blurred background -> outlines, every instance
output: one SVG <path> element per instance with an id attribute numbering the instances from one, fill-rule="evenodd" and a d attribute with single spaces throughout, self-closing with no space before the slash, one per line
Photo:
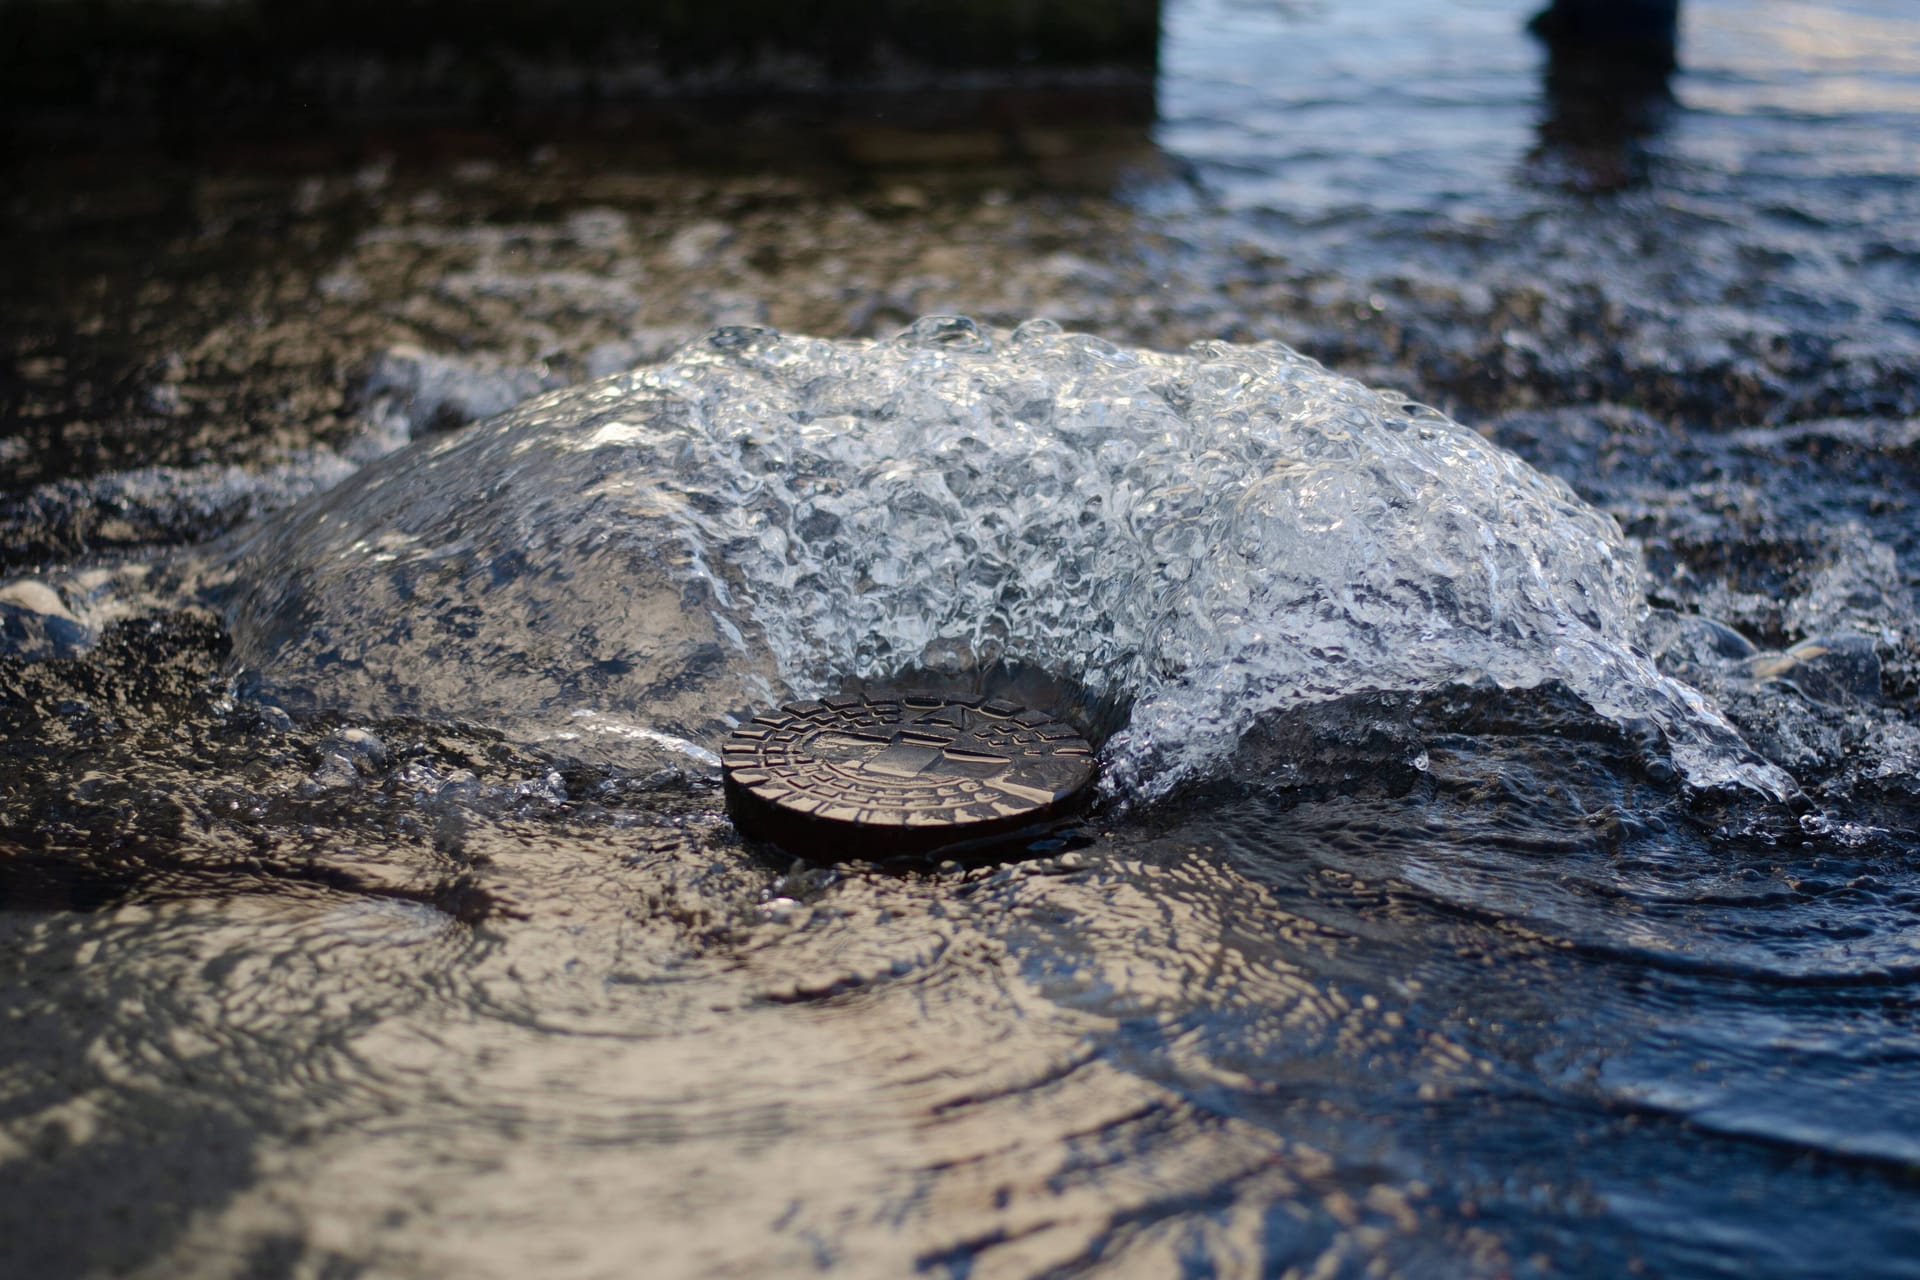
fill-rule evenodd
<path id="1" fill-rule="evenodd" d="M 883 333 L 931 310 L 1008 323 L 1033 314 L 1164 348 L 1202 337 L 1280 338 L 1359 376 L 1408 384 L 1446 407 L 1498 409 L 1607 392 L 1706 420 L 1753 417 L 1756 396 L 1910 400 L 1916 28 L 1897 3 L 1690 4 L 1673 45 L 1533 34 L 1526 0 L 1330 5 L 1272 0 L 1010 1 L 957 6 L 874 0 L 807 15 L 781 4 L 577 5 L 536 17 L 514 5 L 359 5 L 7 0 L 1 87 L 6 171 L 0 385 L 8 557 L 74 550 L 88 537 L 17 506 L 32 486 L 135 465 L 286 462 L 289 450 L 353 435 L 357 403 L 420 382 L 419 423 L 446 426 L 545 386 L 647 359 L 712 323 L 750 321 L 832 335 Z M 1835 345 L 1845 351 L 1847 390 L 1827 389 Z M 1786 338 L 1814 315 L 1827 336 Z"/>

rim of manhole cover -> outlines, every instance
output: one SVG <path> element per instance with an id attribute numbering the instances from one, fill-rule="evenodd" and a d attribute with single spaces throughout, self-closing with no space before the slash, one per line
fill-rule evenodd
<path id="1" fill-rule="evenodd" d="M 871 692 L 863 695 L 790 703 L 735 730 L 722 749 L 727 809 L 745 837 L 779 845 L 791 853 L 826 861 L 916 855 L 1009 842 L 1070 814 L 1090 798 L 1097 771 L 1093 749 L 1081 732 L 1047 713 L 1002 700 L 918 692 Z"/>

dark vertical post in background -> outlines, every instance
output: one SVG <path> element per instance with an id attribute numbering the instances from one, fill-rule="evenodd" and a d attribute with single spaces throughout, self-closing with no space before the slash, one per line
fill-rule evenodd
<path id="1" fill-rule="evenodd" d="M 1568 51 L 1579 49 L 1600 50 L 1657 61 L 1664 57 L 1671 66 L 1678 37 L 1679 0 L 1555 0 L 1530 23 L 1533 31 L 1553 47 Z"/>
<path id="2" fill-rule="evenodd" d="M 1547 46 L 1543 82 L 1546 111 L 1540 123 L 1537 157 L 1547 162 L 1563 185 L 1598 193 L 1635 187 L 1647 181 L 1650 158 L 1647 142 L 1658 133 L 1673 104 L 1670 80 L 1677 67 L 1679 0 L 1556 0 L 1532 20 L 1529 27 Z"/>

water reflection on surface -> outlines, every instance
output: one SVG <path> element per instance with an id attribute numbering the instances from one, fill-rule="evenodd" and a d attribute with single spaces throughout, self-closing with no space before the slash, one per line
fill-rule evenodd
<path id="1" fill-rule="evenodd" d="M 1693 103 L 1711 109 L 1743 112 L 1879 118 L 1920 114 L 1920 93 L 1913 81 L 1920 64 L 1920 20 L 1902 6 L 1884 3 L 1828 6 L 1781 0 L 1752 5 L 1702 7 L 1694 41 L 1707 52 L 1697 63 Z"/>
<path id="2" fill-rule="evenodd" d="M 78 156 L 33 161 L 7 200 L 8 495 L 0 507 L 7 566 L 53 580 L 98 642 L 52 662 L 0 658 L 0 1006 L 0 1269 L 23 1274 L 594 1275 L 1300 1273 L 1900 1274 L 1920 1252 L 1915 1212 L 1920 789 L 1920 516 L 1912 503 L 1920 390 L 1920 178 L 1912 17 L 1895 4 L 1689 4 L 1671 110 L 1639 136 L 1628 184 L 1543 182 L 1534 155 L 1555 118 L 1523 3 L 1323 7 L 1169 4 L 1157 161 L 1089 189 L 1020 166 L 965 177 L 907 166 L 859 174 L 646 168 L 592 138 L 537 148 L 453 140 L 126 172 Z M 1649 768 L 1638 726 L 1611 723 L 1562 690 L 1461 689 L 1257 724 L 1228 763 L 1163 804 L 1093 824 L 1084 847 L 1000 868 L 821 873 L 742 847 L 698 778 L 579 765 L 449 720 L 295 720 L 232 694 L 228 638 L 155 551 L 198 543 L 394 450 L 552 387 L 648 360 L 723 321 L 839 336 L 884 334 L 930 311 L 1010 324 L 1034 315 L 1162 350 L 1199 338 L 1282 339 L 1351 373 L 1437 402 L 1614 515 L 1645 558 L 1647 654 L 1701 690 L 1808 794 L 1800 809 L 1690 791 Z"/>

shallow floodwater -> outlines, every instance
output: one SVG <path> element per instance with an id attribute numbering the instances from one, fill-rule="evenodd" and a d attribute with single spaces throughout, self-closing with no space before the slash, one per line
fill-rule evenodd
<path id="1" fill-rule="evenodd" d="M 1681 67 L 1663 92 L 1583 94 L 1522 34 L 1518 3 L 1320 6 L 1197 0 L 1169 5 L 1157 129 L 1108 155 L 1103 177 L 1044 156 L 999 171 L 842 174 L 644 168 L 597 140 L 525 148 L 455 140 L 328 159 L 219 155 L 130 174 L 69 157 L 23 162 L 7 206 L 4 554 L 0 672 L 0 1269 L 10 1274 L 257 1275 L 1912 1274 L 1920 1251 L 1920 626 L 1916 427 L 1920 394 L 1920 20 L 1889 3 L 1689 3 Z M 1386 602 L 1434 599 L 1429 540 L 1378 498 L 1426 468 L 1462 536 L 1495 528 L 1574 562 L 1517 632 L 1488 627 L 1423 654 L 1417 629 L 1325 699 L 1258 683 L 1280 672 L 1329 685 L 1327 654 L 1286 650 L 1302 562 L 1250 554 L 1237 577 L 1180 532 L 1273 530 L 1268 476 L 1328 415 L 1255 425 L 1186 510 L 1166 501 L 1175 465 L 1072 452 L 1072 411 L 1023 454 L 1018 412 L 952 446 L 1011 519 L 973 531 L 1004 565 L 1090 568 L 1110 607 L 1033 579 L 926 623 L 911 573 L 852 594 L 828 572 L 873 512 L 797 508 L 789 491 L 706 511 L 736 588 L 780 581 L 731 612 L 742 647 L 683 686 L 620 698 L 604 751 L 539 732 L 553 689 L 502 685 L 484 585 L 468 573 L 402 604 L 326 590 L 348 567 L 315 512 L 370 540 L 407 526 L 444 552 L 524 511 L 502 471 L 408 462 L 564 439 L 553 405 L 458 433 L 544 390 L 695 364 L 718 395 L 762 338 L 707 340 L 713 326 L 770 326 L 978 370 L 1002 390 L 1013 327 L 1031 318 L 1198 366 L 1273 340 L 1393 395 L 1372 396 L 1269 347 L 1262 376 L 1308 381 L 1300 405 L 1364 406 L 1353 437 L 1374 449 L 1419 401 L 1475 430 L 1446 437 L 1495 478 L 1475 488 L 1416 451 L 1348 488 L 1352 525 L 1322 544 Z M 758 652 L 768 693 L 818 680 L 874 633 L 930 666 L 1017 657 L 1176 733 L 1161 756 L 1111 728 L 1109 795 L 1071 838 L 1001 865 L 804 867 L 738 841 L 697 751 L 700 722 L 648 714 Z M 314 605 L 365 664 L 391 652 L 366 630 L 417 618 L 465 641 L 370 682 L 329 682 L 294 613 L 261 632 L 259 596 Z M 1048 526 L 1050 485 L 1157 475 L 1130 521 Z M 784 446 L 902 486 L 872 428 Z M 968 313 L 992 336 L 988 356 L 895 336 L 919 315 Z M 1064 403 L 1074 375 L 1035 356 L 1005 404 Z M 1221 641 L 1229 577 L 1273 611 Z M 367 499 L 400 473 L 423 476 L 417 502 Z M 1613 666 L 1568 649 L 1582 625 Z M 1216 666 L 1249 681 L 1193 694 Z M 1221 419 L 1177 410 L 1196 442 Z"/>

